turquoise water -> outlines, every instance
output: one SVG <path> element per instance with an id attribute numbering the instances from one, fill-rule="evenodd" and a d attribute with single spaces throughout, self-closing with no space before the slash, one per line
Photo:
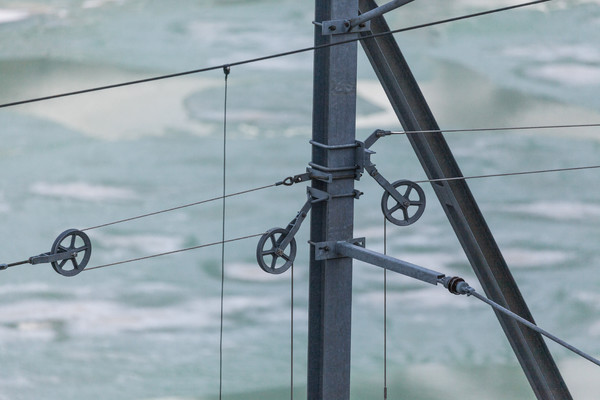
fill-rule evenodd
<path id="1" fill-rule="evenodd" d="M 216 197 L 221 195 L 224 73 L 218 71 L 0 110 L 0 250 L 0 262 L 18 261 L 49 250 L 56 236 L 67 228 L 87 228 L 107 222 Z M 59 276 L 47 265 L 17 267 L 1 273 L 0 292 L 0 399 L 217 399 L 219 387 L 220 247 L 216 246 L 82 273 L 73 279 Z M 138 0 L 36 1 L 23 2 L 0 0 L 0 103 L 233 62 L 308 46 L 313 42 L 313 2 L 281 1 L 142 1 Z M 600 51 L 597 44 L 600 7 L 597 1 L 553 1 L 547 5 L 396 35 L 442 128 L 599 123 Z M 600 209 L 596 170 L 473 180 L 469 184 L 539 325 L 593 355 L 600 355 L 600 279 L 597 274 Z M 388 382 L 390 399 L 530 399 L 534 397 L 489 307 L 398 276 L 388 276 Z M 310 159 L 312 80 L 311 52 L 233 68 L 229 78 L 227 188 L 230 193 L 263 186 L 304 171 Z M 259 269 L 254 258 L 257 238 L 226 244 L 223 356 L 223 399 L 281 399 L 290 397 L 290 273 L 273 277 Z M 447 138 L 465 176 L 599 164 L 599 128 L 447 134 Z M 221 239 L 221 203 L 214 202 L 88 232 L 93 243 L 92 266 L 214 242 Z M 354 273 L 352 399 L 383 398 L 383 276 L 380 270 L 357 262 Z M 429 207 L 417 224 L 405 228 L 388 227 L 388 254 L 448 274 L 460 274 L 478 289 L 476 279 L 431 189 L 424 185 Z M 227 199 L 226 237 L 237 238 L 288 224 L 305 202 L 304 185 L 266 189 Z M 294 397 L 305 397 L 307 324 L 308 226 L 297 234 L 298 253 L 294 274 Z M 400 129 L 363 54 L 359 60 L 357 138 L 364 138 L 375 129 Z M 388 16 L 391 27 L 397 28 L 518 2 L 438 1 L 413 2 Z M 425 178 L 405 137 L 393 136 L 376 143 L 373 161 L 388 180 Z M 355 186 L 365 193 L 357 203 L 355 236 L 366 236 L 369 249 L 382 250 L 381 188 L 364 177 Z M 598 368 L 552 343 L 548 344 L 576 399 L 594 399 L 600 388 Z"/>

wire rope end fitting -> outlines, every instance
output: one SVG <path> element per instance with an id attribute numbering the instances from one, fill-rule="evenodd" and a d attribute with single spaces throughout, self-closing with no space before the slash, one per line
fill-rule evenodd
<path id="1" fill-rule="evenodd" d="M 230 74 L 231 68 L 229 64 L 227 64 L 223 66 L 223 71 L 226 77 Z"/>
<path id="2" fill-rule="evenodd" d="M 8 268 L 8 264 L 0 264 L 0 270 L 6 270 Z"/>
<path id="3" fill-rule="evenodd" d="M 440 283 L 442 283 L 445 288 L 447 288 L 450 293 L 457 295 L 465 295 L 470 296 L 475 290 L 462 278 L 454 276 L 456 277 L 444 277 L 440 279 Z"/>

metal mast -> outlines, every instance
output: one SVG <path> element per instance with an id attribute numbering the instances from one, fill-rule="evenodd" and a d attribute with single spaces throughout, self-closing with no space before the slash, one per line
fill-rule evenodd
<path id="1" fill-rule="evenodd" d="M 532 322 L 533 318 L 468 186 L 464 180 L 433 182 L 433 188 L 484 290 L 489 298 Z M 361 41 L 367 55 L 401 123 L 406 131 L 440 131 L 437 123 L 412 73 L 392 35 L 386 35 Z M 564 400 L 572 398 L 566 385 L 541 335 L 536 332 L 497 312 L 498 319 L 522 367 L 537 398 L 547 400 L 551 399 Z M 463 176 L 442 133 L 409 133 L 408 138 L 429 179 Z M 373 34 L 390 32 L 383 16 L 371 20 L 371 30 Z M 375 0 L 360 0 L 360 9 L 364 13 L 377 7 Z"/>
<path id="2" fill-rule="evenodd" d="M 316 50 L 314 58 L 313 131 L 312 168 L 332 175 L 331 183 L 313 180 L 312 187 L 328 193 L 328 201 L 314 203 L 311 214 L 311 243 L 340 240 L 350 240 L 353 234 L 354 182 L 356 166 L 355 143 L 357 47 L 356 42 Z M 350 390 L 351 313 L 352 295 L 352 258 L 319 261 L 315 261 L 315 248 L 311 246 L 309 289 L 308 372 L 307 379 L 307 399 L 349 400 Z M 358 16 L 358 0 L 316 0 L 315 22 L 322 23 L 329 21 L 342 21 L 325 28 L 317 25 L 315 29 L 315 45 L 345 40 L 355 37 L 356 33 L 336 34 L 343 30 L 344 21 Z"/>

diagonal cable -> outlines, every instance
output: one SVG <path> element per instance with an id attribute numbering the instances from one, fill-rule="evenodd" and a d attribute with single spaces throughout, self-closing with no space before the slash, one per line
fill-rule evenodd
<path id="1" fill-rule="evenodd" d="M 124 260 L 100 265 L 84 269 L 83 271 L 87 271 L 92 270 L 134 262 L 145 260 L 158 257 L 180 253 L 203 248 L 214 246 L 221 245 L 225 243 L 229 243 L 243 240 L 264 235 L 264 231 L 263 233 L 254 234 L 236 238 L 214 242 L 211 243 L 184 248 L 172 251 L 164 252 L 141 257 Z"/>
<path id="2" fill-rule="evenodd" d="M 220 200 L 227 198 L 249 193 L 273 187 L 279 185 L 276 183 L 242 191 L 212 198 L 199 201 L 178 206 L 144 214 L 132 217 L 122 219 L 98 225 L 86 228 L 80 231 L 87 231 L 118 224 L 135 220 L 144 218 L 185 208 L 203 204 Z"/>
<path id="3" fill-rule="evenodd" d="M 522 175 L 530 175 L 535 174 L 550 173 L 572 171 L 576 171 L 592 169 L 596 169 L 600 168 L 600 165 L 595 165 L 589 166 L 574 167 L 551 169 L 529 171 L 513 172 L 493 174 L 481 175 L 452 177 L 432 179 L 413 181 L 416 183 L 428 183 L 449 181 L 464 180 L 487 178 L 498 177 L 502 177 Z"/>
<path id="4" fill-rule="evenodd" d="M 358 38 L 315 46 L 312 46 L 265 56 L 253 58 L 235 62 L 175 73 L 124 82 L 74 91 L 0 104 L 0 108 L 4 108 L 78 95 L 152 82 L 167 79 L 196 74 L 220 69 L 263 61 L 302 53 L 345 44 L 387 35 L 415 30 L 482 16 L 535 5 L 548 2 L 553 0 L 537 0 L 511 6 L 503 7 L 427 23 L 376 34 L 362 36 Z"/>

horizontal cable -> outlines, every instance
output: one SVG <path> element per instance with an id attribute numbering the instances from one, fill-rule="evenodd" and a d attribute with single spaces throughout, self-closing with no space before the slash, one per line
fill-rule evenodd
<path id="1" fill-rule="evenodd" d="M 413 181 L 416 183 L 428 183 L 448 181 L 464 180 L 485 178 L 500 177 L 522 175 L 527 175 L 556 172 L 573 171 L 592 169 L 596 169 L 600 168 L 600 165 L 595 165 L 591 166 L 573 167 L 565 168 L 549 169 L 541 170 L 527 171 L 504 173 L 470 176 L 453 177 L 432 179 L 427 180 Z"/>
<path id="2" fill-rule="evenodd" d="M 461 16 L 394 30 L 377 34 L 361 35 L 360 37 L 337 42 L 303 48 L 245 60 L 198 69 L 125 82 L 75 91 L 46 96 L 2 104 L 0 104 L 0 108 L 3 108 L 48 100 L 112 89 L 178 77 L 206 72 L 221 69 L 228 67 L 243 65 L 302 53 L 365 40 L 392 34 L 405 32 L 476 17 L 487 15 L 548 2 L 553 0 L 537 0 L 530 2 L 524 3 Z"/>
<path id="3" fill-rule="evenodd" d="M 191 203 L 166 209 L 145 214 L 140 215 L 111 222 L 83 229 L 80 231 L 86 231 L 100 228 L 122 223 L 131 221 L 156 215 L 173 211 L 178 210 L 189 207 L 207 203 L 227 198 L 236 196 L 277 186 L 277 184 L 271 184 L 265 186 L 259 187 L 225 195 Z"/>
<path id="4" fill-rule="evenodd" d="M 541 334 L 547 337 L 562 346 L 593 363 L 600 366 L 600 360 L 593 357 L 573 346 L 561 339 L 555 336 L 515 313 L 505 308 L 481 295 L 471 288 L 473 290 L 466 294 L 472 296 L 489 305 L 496 310 L 514 319 L 520 323 Z"/>
<path id="5" fill-rule="evenodd" d="M 247 239 L 255 237 L 261 236 L 265 233 L 260 233 L 226 240 L 185 248 L 177 250 L 150 255 L 126 260 L 101 265 L 84 269 L 86 271 L 97 269 L 139 261 L 169 255 L 185 252 L 189 251 L 223 244 Z"/>
<path id="6" fill-rule="evenodd" d="M 596 127 L 600 127 L 600 123 L 591 123 L 589 124 L 577 124 L 555 125 L 522 126 L 504 127 L 476 128 L 448 129 L 428 130 L 406 131 L 384 131 L 384 135 L 404 135 L 425 133 L 423 134 L 432 133 L 453 133 L 488 132 L 518 130 L 557 129 L 585 128 Z"/>

